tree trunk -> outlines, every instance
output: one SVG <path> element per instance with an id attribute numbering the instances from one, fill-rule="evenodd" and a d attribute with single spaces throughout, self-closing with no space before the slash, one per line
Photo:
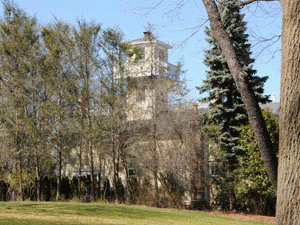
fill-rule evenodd
<path id="1" fill-rule="evenodd" d="M 220 16 L 216 4 L 214 0 L 203 0 L 210 22 L 211 29 L 213 36 L 218 42 L 226 59 L 228 65 L 231 73 L 237 85 L 239 91 L 241 95 L 251 123 L 260 151 L 266 170 L 276 193 L 277 187 L 277 159 L 275 153 L 273 149 L 272 143 L 263 118 L 260 108 L 255 98 L 254 92 L 250 86 L 247 81 L 247 74 L 243 70 L 239 62 L 234 49 L 228 36 L 226 32 L 223 27 Z"/>
<path id="2" fill-rule="evenodd" d="M 40 175 L 39 164 L 39 160 L 37 150 L 36 148 L 35 153 L 36 168 L 36 172 L 37 186 L 37 201 L 40 201 L 41 194 L 40 190 L 41 192 L 41 182 Z"/>
<path id="3" fill-rule="evenodd" d="M 62 159 L 61 146 L 58 147 L 58 148 L 57 169 L 58 170 L 57 173 L 58 173 L 57 176 L 57 188 L 56 201 L 60 200 L 61 195 L 60 191 L 61 181 L 61 171 Z"/>
<path id="4" fill-rule="evenodd" d="M 294 225 L 299 224 L 300 218 L 300 140 L 300 56 L 300 0 L 282 0 L 283 23 L 282 26 L 282 63 L 280 111 L 280 135 L 279 158 L 278 191 L 276 213 L 276 224 L 280 225 L 283 224 Z"/>
<path id="5" fill-rule="evenodd" d="M 152 112 L 156 112 L 155 113 L 153 117 L 153 126 L 152 141 L 153 141 L 152 145 L 153 161 L 154 165 L 153 169 L 154 187 L 155 191 L 154 189 L 155 194 L 154 199 L 155 199 L 154 204 L 156 207 L 160 207 L 159 199 L 159 195 L 158 176 L 159 169 L 158 165 L 159 161 L 158 155 L 157 142 L 157 120 L 158 122 L 157 118 L 159 115 L 158 116 L 158 111 L 155 111 L 155 108 L 153 103 L 152 105 Z M 153 78 L 152 80 L 152 85 L 153 83 Z M 156 104 L 156 101 L 155 102 Z"/>
<path id="6" fill-rule="evenodd" d="M 102 160 L 101 153 L 99 153 L 99 166 L 98 181 L 98 185 L 97 198 L 101 198 L 101 187 L 102 173 L 101 175 L 102 171 Z"/>
<path id="7" fill-rule="evenodd" d="M 91 140 L 89 140 L 89 146 L 90 158 L 91 174 L 91 193 L 93 201 L 95 201 L 96 200 L 95 195 L 95 186 L 94 171 L 94 161 L 93 148 Z"/>
<path id="8" fill-rule="evenodd" d="M 19 201 L 23 201 L 23 192 L 22 175 L 22 150 L 21 152 L 22 147 L 22 143 L 19 132 L 17 132 L 16 139 L 17 151 L 18 155 L 17 170 L 19 182 Z"/>
<path id="9" fill-rule="evenodd" d="M 82 190 L 81 187 L 81 182 L 82 166 L 82 145 L 80 142 L 79 157 L 79 168 L 78 183 L 78 195 L 77 195 L 79 200 L 81 200 L 82 195 L 81 197 Z"/>
<path id="10" fill-rule="evenodd" d="M 117 180 L 118 175 L 117 172 L 117 159 L 115 145 L 115 138 L 114 129 L 112 129 L 112 154 L 113 158 L 112 156 L 113 164 L 113 185 L 115 189 L 114 198 L 117 199 L 117 193 L 118 189 Z"/>
<path id="11" fill-rule="evenodd" d="M 159 194 L 158 179 L 158 169 L 156 165 L 153 172 L 154 184 L 154 206 L 156 207 L 160 207 L 159 200 Z"/>
<path id="12" fill-rule="evenodd" d="M 23 201 L 23 192 L 22 177 L 22 167 L 21 158 L 20 156 L 20 160 L 18 164 L 19 180 L 19 201 Z"/>

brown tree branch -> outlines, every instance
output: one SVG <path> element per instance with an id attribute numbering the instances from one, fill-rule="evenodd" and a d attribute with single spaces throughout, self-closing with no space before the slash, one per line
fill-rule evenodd
<path id="1" fill-rule="evenodd" d="M 237 0 L 240 6 L 244 6 L 252 3 L 255 2 L 270 1 L 281 1 L 279 0 L 249 0 L 247 1 Z"/>
<path id="2" fill-rule="evenodd" d="M 161 0 L 157 3 L 146 12 L 145 15 L 146 15 L 150 14 L 153 10 L 159 7 L 164 1 L 165 0 Z"/>

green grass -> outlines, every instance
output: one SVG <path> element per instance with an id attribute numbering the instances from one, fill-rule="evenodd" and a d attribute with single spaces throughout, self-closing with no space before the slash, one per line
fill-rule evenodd
<path id="1" fill-rule="evenodd" d="M 114 225 L 118 224 L 139 225 L 145 224 L 158 225 L 164 224 L 173 225 L 182 225 L 186 224 L 201 225 L 265 225 L 272 223 L 255 222 L 239 220 L 226 217 L 217 216 L 205 213 L 195 211 L 168 209 L 160 209 L 137 206 L 118 205 L 103 203 L 85 203 L 63 202 L 0 202 L 0 225 L 51 225 L 58 224 L 62 225 L 73 224 L 89 224 Z"/>

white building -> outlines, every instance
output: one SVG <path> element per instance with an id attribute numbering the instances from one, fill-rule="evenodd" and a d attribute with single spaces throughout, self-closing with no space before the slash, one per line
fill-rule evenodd
<path id="1" fill-rule="evenodd" d="M 156 39 L 151 32 L 144 32 L 144 37 L 136 40 L 130 41 L 133 47 L 138 48 L 140 52 L 140 55 L 134 55 L 129 61 L 129 67 L 128 69 L 130 77 L 135 78 L 136 82 L 136 89 L 128 95 L 128 121 L 139 120 L 149 120 L 153 119 L 153 115 L 160 110 L 164 110 L 168 104 L 168 84 L 170 80 L 178 80 L 180 72 L 175 65 L 168 63 L 168 50 L 172 48 L 171 46 Z M 137 63 L 132 63 L 137 57 L 140 57 Z"/>

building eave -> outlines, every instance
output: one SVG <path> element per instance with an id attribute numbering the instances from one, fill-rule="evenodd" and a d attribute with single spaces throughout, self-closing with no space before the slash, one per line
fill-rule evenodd
<path id="1" fill-rule="evenodd" d="M 148 44 L 151 42 L 150 41 L 144 38 L 140 38 L 138 39 L 129 41 L 128 43 L 130 43 L 134 45 L 141 45 Z M 164 48 L 172 49 L 172 46 L 156 39 L 155 39 L 151 41 L 153 43 L 158 43 L 156 44 L 166 47 Z"/>

